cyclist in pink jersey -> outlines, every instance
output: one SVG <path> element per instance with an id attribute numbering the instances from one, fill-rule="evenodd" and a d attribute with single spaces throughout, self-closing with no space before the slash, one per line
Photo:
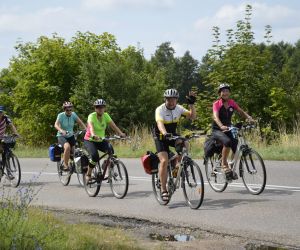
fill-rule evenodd
<path id="1" fill-rule="evenodd" d="M 229 167 L 227 159 L 231 148 L 235 153 L 237 146 L 237 139 L 233 137 L 232 133 L 229 131 L 229 127 L 232 126 L 231 119 L 235 110 L 243 117 L 247 119 L 251 122 L 255 122 L 254 121 L 251 116 L 247 114 L 244 110 L 242 110 L 236 102 L 232 99 L 230 99 L 230 86 L 225 83 L 220 84 L 218 89 L 218 93 L 220 97 L 218 100 L 213 103 L 213 115 L 212 134 L 215 139 L 219 141 L 223 144 L 222 155 L 222 166 L 225 172 L 227 179 L 231 179 L 236 178 L 232 174 L 231 168 Z"/>

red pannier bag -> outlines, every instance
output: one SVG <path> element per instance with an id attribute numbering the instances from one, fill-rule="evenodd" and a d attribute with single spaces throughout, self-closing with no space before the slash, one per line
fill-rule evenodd
<path id="1" fill-rule="evenodd" d="M 158 156 L 154 153 L 150 151 L 147 151 L 147 153 L 141 157 L 142 164 L 146 173 L 152 175 L 150 174 L 154 174 L 158 172 L 158 168 L 159 160 Z"/>

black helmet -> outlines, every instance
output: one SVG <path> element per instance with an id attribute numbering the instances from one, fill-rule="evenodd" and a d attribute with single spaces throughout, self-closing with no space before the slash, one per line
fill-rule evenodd
<path id="1" fill-rule="evenodd" d="M 221 83 L 218 88 L 218 93 L 220 93 L 223 89 L 227 89 L 230 90 L 230 85 L 226 83 Z"/>
<path id="2" fill-rule="evenodd" d="M 164 93 L 164 97 L 167 98 L 179 98 L 179 94 L 177 90 L 175 89 L 167 89 Z"/>

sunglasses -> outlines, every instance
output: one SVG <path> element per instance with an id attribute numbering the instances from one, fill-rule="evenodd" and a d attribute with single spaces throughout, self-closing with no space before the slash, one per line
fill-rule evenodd
<path id="1" fill-rule="evenodd" d="M 71 109 L 65 109 L 66 112 L 71 112 L 73 110 Z"/>
<path id="2" fill-rule="evenodd" d="M 102 105 L 99 105 L 94 107 L 98 109 L 98 108 L 101 109 L 106 107 Z"/>

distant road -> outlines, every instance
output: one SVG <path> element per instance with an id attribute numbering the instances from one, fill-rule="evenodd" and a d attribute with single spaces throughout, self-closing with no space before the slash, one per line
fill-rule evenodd
<path id="1" fill-rule="evenodd" d="M 153 221 L 169 223 L 176 225 L 195 227 L 205 230 L 236 235 L 254 239 L 271 241 L 292 246 L 300 246 L 300 162 L 272 161 L 266 161 L 267 175 L 267 183 L 266 190 L 259 196 L 250 195 L 244 187 L 240 179 L 230 185 L 224 193 L 214 193 L 206 182 L 205 189 L 205 199 L 199 210 L 192 210 L 186 206 L 181 189 L 176 192 L 168 206 L 160 206 L 153 196 L 150 176 L 144 173 L 139 159 L 123 159 L 127 167 L 130 178 L 130 184 L 127 196 L 121 201 L 112 196 L 109 186 L 105 184 L 101 188 L 99 196 L 94 198 L 88 197 L 84 189 L 79 186 L 76 176 L 74 175 L 69 186 L 65 187 L 59 182 L 56 171 L 56 164 L 43 157 L 42 159 L 21 159 L 22 169 L 22 185 L 25 185 L 41 171 L 40 175 L 33 185 L 35 189 L 42 187 L 34 204 L 47 206 L 55 208 L 62 208 L 97 212 L 103 214 L 146 219 Z M 204 174 L 204 168 L 201 161 L 198 161 Z"/>

